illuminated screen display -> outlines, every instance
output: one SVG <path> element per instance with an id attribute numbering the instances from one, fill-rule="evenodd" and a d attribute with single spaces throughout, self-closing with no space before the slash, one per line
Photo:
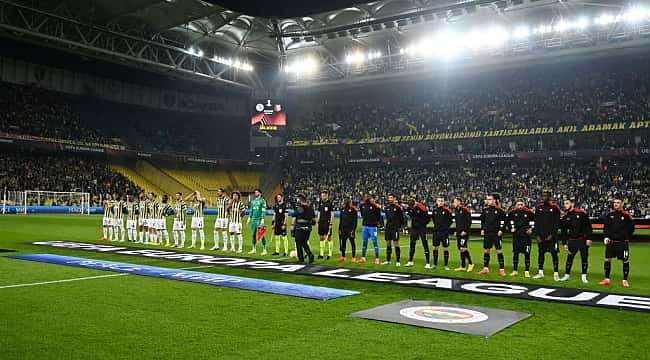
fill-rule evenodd
<path id="1" fill-rule="evenodd" d="M 251 124 L 256 130 L 264 132 L 271 132 L 281 130 L 286 126 L 287 116 L 281 104 L 272 102 L 272 100 L 268 99 L 264 102 L 260 102 L 255 105 L 255 112 L 251 119 Z"/>

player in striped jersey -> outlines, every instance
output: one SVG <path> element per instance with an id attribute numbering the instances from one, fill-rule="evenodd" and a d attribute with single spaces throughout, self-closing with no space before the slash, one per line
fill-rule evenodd
<path id="1" fill-rule="evenodd" d="M 134 195 L 128 195 L 127 197 L 126 208 L 128 217 L 127 218 L 127 227 L 126 225 L 128 240 L 130 242 L 136 242 L 138 234 L 137 233 L 138 207 L 138 202 L 134 200 Z"/>
<path id="2" fill-rule="evenodd" d="M 190 248 L 194 248 L 196 244 L 197 231 L 200 236 L 201 246 L 201 250 L 205 249 L 204 217 L 205 200 L 201 196 L 199 191 L 195 191 L 187 197 L 186 196 L 186 200 L 191 199 L 192 201 L 192 206 L 193 210 L 191 227 L 192 229 L 192 243 Z"/>
<path id="3" fill-rule="evenodd" d="M 219 250 L 219 240 L 218 238 L 220 230 L 222 234 L 223 244 L 223 250 L 226 251 L 228 250 L 228 218 L 227 214 L 228 200 L 226 192 L 223 188 L 219 188 L 217 196 L 217 217 L 215 222 L 214 233 L 214 245 L 210 250 Z"/>
<path id="4" fill-rule="evenodd" d="M 167 230 L 166 222 L 166 216 L 172 213 L 172 207 L 168 203 L 169 198 L 168 195 L 164 194 L 161 200 L 158 204 L 155 215 L 155 226 L 158 240 L 160 245 L 163 245 L 163 239 L 165 242 L 165 246 L 170 246 L 169 238 L 169 234 Z"/>
<path id="5" fill-rule="evenodd" d="M 173 234 L 174 242 L 173 247 L 179 247 L 183 248 L 185 244 L 186 234 L 186 223 L 187 207 L 181 192 L 177 192 L 175 195 L 174 216 Z"/>
<path id="6" fill-rule="evenodd" d="M 143 243 L 145 236 L 145 232 L 147 235 L 148 238 L 148 230 L 146 227 L 146 223 L 145 218 L 146 220 L 147 212 L 148 200 L 145 193 L 143 192 L 139 193 L 138 211 L 139 219 L 138 217 L 139 235 L 138 242 Z"/>
<path id="7" fill-rule="evenodd" d="M 241 194 L 238 192 L 233 192 L 231 195 L 231 200 L 228 206 L 228 214 L 229 228 L 231 247 L 231 252 L 235 252 L 235 235 L 237 235 L 238 243 L 238 248 L 237 253 L 242 253 L 243 249 L 242 223 L 242 219 L 245 213 L 246 207 L 241 200 Z"/>
<path id="8" fill-rule="evenodd" d="M 148 242 L 156 245 L 158 241 L 157 236 L 157 232 L 155 218 L 158 208 L 158 203 L 156 194 L 152 192 L 148 193 L 149 203 L 147 206 L 147 213 L 148 215 L 146 220 L 147 224 L 148 232 L 149 235 Z M 147 243 L 147 241 L 144 242 Z"/>
<path id="9" fill-rule="evenodd" d="M 114 236 L 116 241 L 118 240 L 124 242 L 125 238 L 124 217 L 124 213 L 125 203 L 122 197 L 116 194 L 116 199 L 113 203 L 113 222 Z"/>
<path id="10" fill-rule="evenodd" d="M 113 202 L 111 194 L 106 193 L 103 203 L 104 214 L 102 223 L 103 225 L 103 236 L 102 240 L 107 240 L 113 236 L 112 217 L 112 202 Z"/>

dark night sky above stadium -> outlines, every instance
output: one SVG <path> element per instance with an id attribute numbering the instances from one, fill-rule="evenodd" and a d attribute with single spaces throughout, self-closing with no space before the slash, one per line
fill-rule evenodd
<path id="1" fill-rule="evenodd" d="M 269 0 L 265 1 L 255 0 L 206 0 L 209 2 L 223 6 L 234 11 L 241 12 L 247 15 L 266 17 L 276 16 L 280 18 L 286 18 L 303 16 L 348 7 L 365 1 L 357 0 L 287 0 L 277 1 Z"/>

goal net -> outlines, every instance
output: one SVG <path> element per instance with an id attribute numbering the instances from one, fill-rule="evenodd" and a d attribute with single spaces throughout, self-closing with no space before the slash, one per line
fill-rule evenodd
<path id="1" fill-rule="evenodd" d="M 25 214 L 38 212 L 45 213 L 50 212 L 76 214 L 90 214 L 90 204 L 91 198 L 89 192 L 67 192 L 27 190 L 25 191 L 7 191 L 4 193 L 2 206 L 3 212 L 10 206 L 16 208 L 16 213 L 21 213 Z"/>

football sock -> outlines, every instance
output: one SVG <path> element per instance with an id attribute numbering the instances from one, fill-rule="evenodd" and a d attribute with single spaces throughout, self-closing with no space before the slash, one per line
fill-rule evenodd
<path id="1" fill-rule="evenodd" d="M 228 233 L 227 231 L 222 231 L 223 247 L 223 249 L 228 249 L 228 242 L 229 238 Z M 234 249 L 234 246 L 233 247 Z"/>
<path id="2" fill-rule="evenodd" d="M 502 253 L 498 253 L 497 255 L 499 267 L 499 269 L 504 269 L 505 267 L 504 254 Z"/>
<path id="3" fill-rule="evenodd" d="M 449 258 L 449 251 L 447 250 L 443 250 L 443 256 L 444 262 L 444 266 L 448 266 Z"/>
<path id="4" fill-rule="evenodd" d="M 609 278 L 610 277 L 611 267 L 611 262 L 607 261 L 604 264 L 604 270 L 605 278 Z"/>
<path id="5" fill-rule="evenodd" d="M 484 267 L 488 267 L 489 266 L 490 258 L 490 254 L 488 253 L 484 253 L 483 259 L 484 261 Z"/>
<path id="6" fill-rule="evenodd" d="M 570 274 L 575 254 L 568 254 L 565 268 L 565 272 L 566 274 Z"/>
<path id="7" fill-rule="evenodd" d="M 287 254 L 289 253 L 289 237 L 287 235 L 283 235 L 282 238 L 282 239 L 284 243 L 284 253 Z"/>
<path id="8" fill-rule="evenodd" d="M 630 266 L 629 262 L 624 262 L 623 265 L 623 278 L 624 280 L 628 280 L 629 273 L 630 267 Z"/>
<path id="9" fill-rule="evenodd" d="M 531 257 L 529 253 L 525 253 L 527 254 L 524 254 L 525 260 L 525 271 L 530 271 L 530 269 Z"/>
<path id="10" fill-rule="evenodd" d="M 386 261 L 390 262 L 391 261 L 392 249 L 391 245 L 387 245 L 386 254 Z"/>

